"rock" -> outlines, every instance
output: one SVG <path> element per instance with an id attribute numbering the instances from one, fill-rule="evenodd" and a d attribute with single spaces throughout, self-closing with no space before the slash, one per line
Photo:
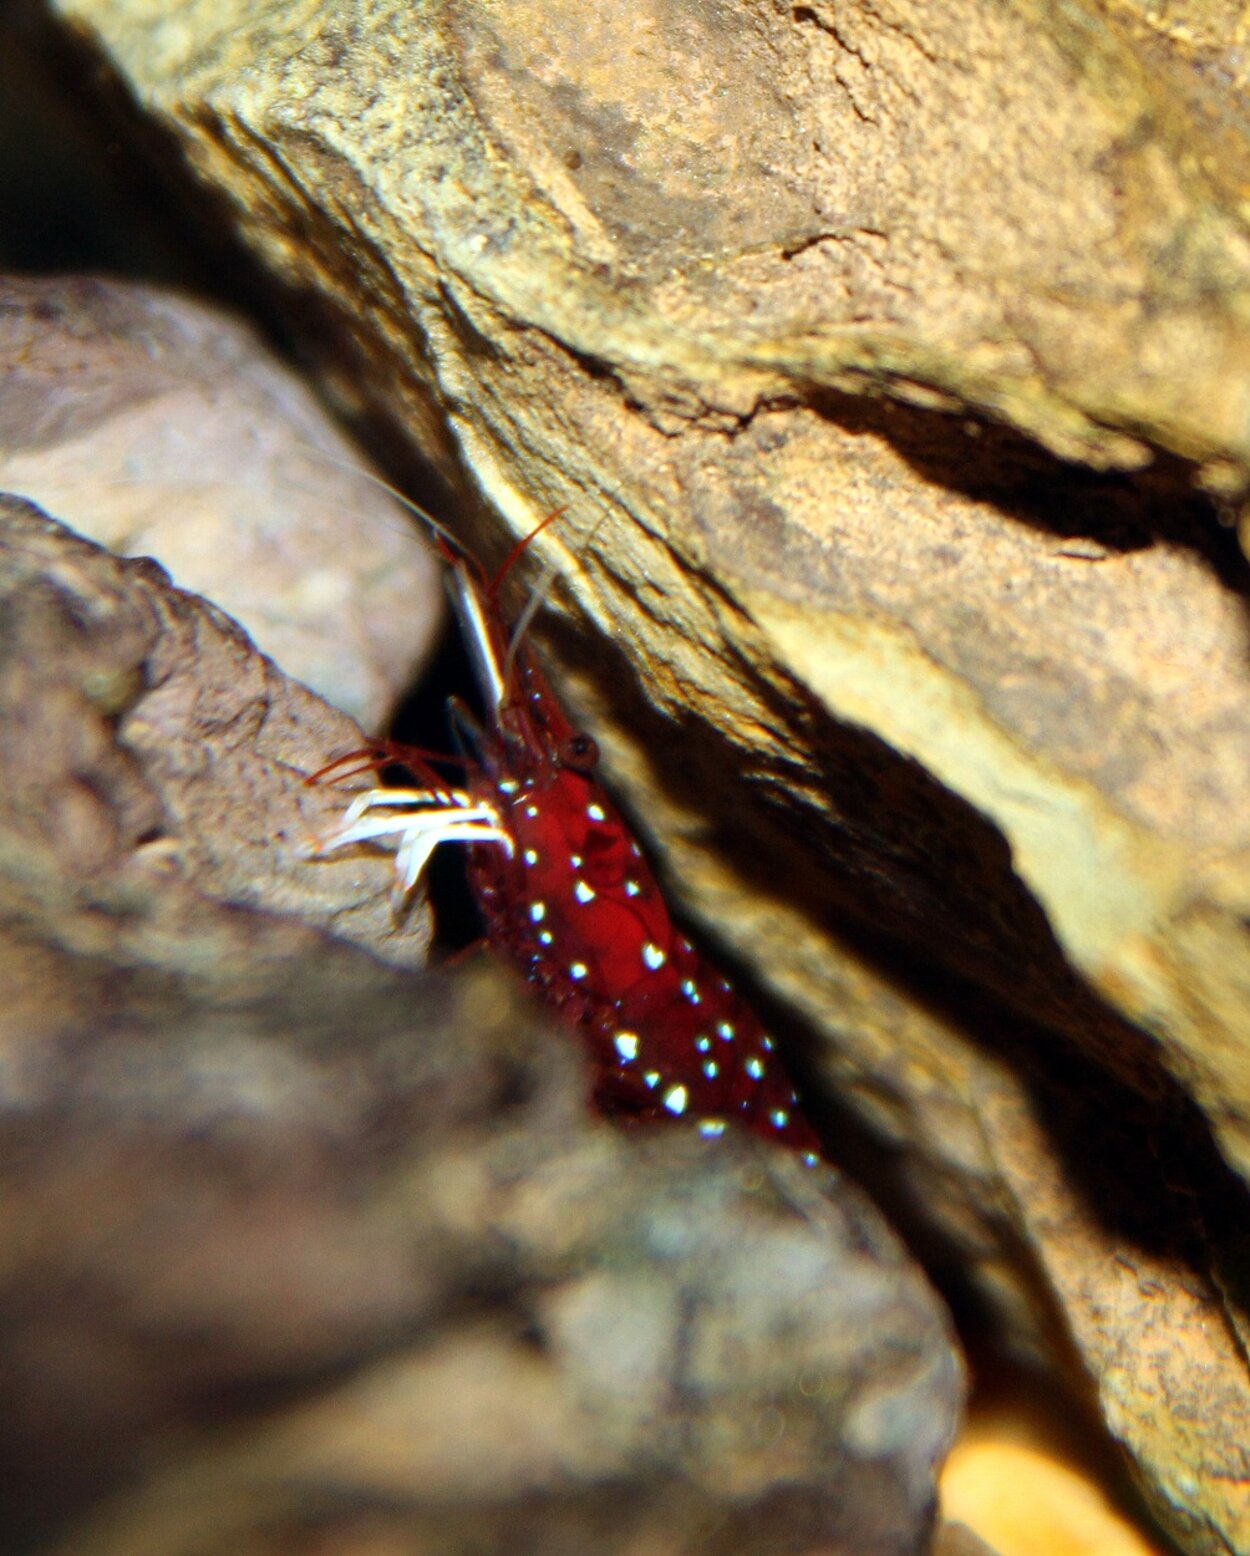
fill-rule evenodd
<path id="1" fill-rule="evenodd" d="M 442 621 L 438 566 L 398 503 L 366 478 L 360 458 L 297 376 L 280 363 L 243 321 L 177 293 L 94 277 L 0 278 L 0 485 L 39 503 L 87 536 L 127 555 L 152 555 L 185 587 L 208 596 L 242 623 L 262 649 L 336 705 L 375 731 L 413 681 Z"/>
<path id="2" fill-rule="evenodd" d="M 324 765 L 363 744 L 361 729 L 261 656 L 237 624 L 203 600 L 175 589 L 153 562 L 117 560 L 19 501 L 0 498 L 0 597 L 8 614 L 5 716 L 0 726 L 10 872 L 41 900 L 80 904 L 95 888 L 141 905 L 173 878 L 216 900 L 296 915 L 407 966 L 423 963 L 430 935 L 429 911 L 418 905 L 398 923 L 390 908 L 391 862 L 362 850 L 309 863 L 306 846 L 342 812 L 343 788 L 306 781 Z M 143 956 L 159 957 L 160 936 L 144 942 Z"/>
<path id="3" fill-rule="evenodd" d="M 40 1551 L 157 1553 L 258 1548 L 285 1527 L 328 1542 L 379 1537 L 449 1550 L 540 1548 L 773 1551 L 921 1552 L 933 1517 L 933 1476 L 954 1431 L 963 1384 L 942 1304 L 858 1190 L 830 1170 L 811 1171 L 746 1137 L 707 1142 L 692 1129 L 631 1137 L 592 1120 L 574 1044 L 525 1015 L 512 984 L 484 965 L 451 981 L 388 963 L 420 961 L 424 914 L 384 929 L 390 860 L 312 861 L 297 857 L 293 840 L 342 795 L 302 780 L 353 727 L 267 660 L 214 607 L 172 588 L 152 564 L 118 559 L 11 498 L 0 509 L 0 977 L 6 996 L 0 1016 L 0 1456 L 10 1488 L 5 1533 Z"/>
<path id="4" fill-rule="evenodd" d="M 1169 49 L 1144 13 L 964 0 L 933 20 L 897 4 L 867 13 L 819 0 L 795 12 L 757 3 L 729 28 L 710 13 L 657 0 L 627 14 L 531 0 L 478 6 L 371 4 L 351 27 L 337 14 L 279 6 L 266 31 L 244 0 L 201 22 L 193 5 L 173 12 L 152 0 L 60 0 L 56 11 L 108 52 L 196 168 L 231 201 L 242 228 L 282 272 L 347 301 L 350 315 L 409 354 L 424 340 L 426 385 L 455 406 L 476 464 L 494 450 L 501 498 L 521 426 L 559 446 L 629 423 L 618 384 L 645 426 L 726 432 L 778 397 L 880 389 L 922 407 L 980 411 L 1098 466 L 1137 469 L 1160 447 L 1200 463 L 1213 484 L 1244 487 L 1250 448 L 1245 307 L 1250 265 L 1236 199 L 1247 156 L 1239 125 L 1220 88 L 1219 21 L 1212 20 L 1209 69 L 1195 70 L 1192 41 L 1176 28 Z M 494 380 L 544 382 L 544 394 L 522 409 L 519 394 L 471 397 Z M 398 108 L 384 92 L 399 70 L 412 88 Z M 582 415 L 557 423 L 542 407 L 567 399 Z M 475 338 L 497 349 L 474 360 Z"/>
<path id="5" fill-rule="evenodd" d="M 463 1551 L 531 1549 L 682 1552 L 919 1552 L 927 1547 L 934 1463 L 947 1446 L 959 1378 L 931 1303 L 854 1194 L 802 1179 L 802 1169 L 743 1139 L 710 1153 L 691 1130 L 624 1137 L 565 1118 L 563 1141 L 523 1129 L 520 1115 L 506 1134 L 448 1120 L 441 1152 L 416 1139 L 397 1197 L 412 1212 L 411 1241 L 426 1286 L 442 1277 L 440 1258 L 459 1262 L 460 1297 L 372 1366 L 177 1460 L 141 1490 L 99 1510 L 58 1552 L 176 1553 L 248 1549 L 259 1528 L 287 1525 L 327 1539 L 382 1528 L 401 1548 Z"/>
<path id="6" fill-rule="evenodd" d="M 946 1521 L 939 1527 L 934 1547 L 935 1556 L 1000 1556 L 962 1522 Z"/>

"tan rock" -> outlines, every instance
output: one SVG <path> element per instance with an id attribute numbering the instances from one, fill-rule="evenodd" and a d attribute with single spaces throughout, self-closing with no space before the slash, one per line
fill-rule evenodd
<path id="1" fill-rule="evenodd" d="M 307 387 L 240 319 L 176 293 L 93 277 L 5 277 L 0 285 L 0 486 L 27 497 L 95 540 L 123 554 L 154 556 L 181 586 L 208 596 L 242 623 L 260 646 L 297 677 L 376 732 L 429 655 L 442 617 L 436 562 L 401 507 L 361 471 L 361 455 L 333 424 Z"/>

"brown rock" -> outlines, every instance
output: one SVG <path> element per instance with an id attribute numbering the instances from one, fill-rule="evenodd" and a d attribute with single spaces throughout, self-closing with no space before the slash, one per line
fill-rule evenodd
<path id="1" fill-rule="evenodd" d="M 140 905 L 172 876 L 219 900 L 297 915 L 409 965 L 423 961 L 429 936 L 429 914 L 418 908 L 398 924 L 390 909 L 391 864 L 362 850 L 310 864 L 305 847 L 344 808 L 341 788 L 306 781 L 327 762 L 362 745 L 360 728 L 260 655 L 237 625 L 205 601 L 172 588 L 159 566 L 149 561 L 121 562 L 10 497 L 0 509 L 0 589 L 11 627 L 5 667 L 7 712 L 0 730 L 11 871 L 44 901 L 51 892 L 77 903 L 99 878 L 106 893 L 132 893 Z M 143 955 L 159 960 L 158 944 L 145 940 Z"/>
<path id="2" fill-rule="evenodd" d="M 1026 1097 L 1008 1087 L 983 1083 L 977 1099 L 987 1141 L 1015 1207 L 1017 1222 L 1097 1387 L 1102 1414 L 1115 1438 L 1128 1447 L 1144 1492 L 1163 1525 L 1176 1531 L 1188 1549 L 1217 1552 L 1239 1549 L 1250 1523 L 1250 1381 L 1245 1369 L 1244 1196 L 1226 1182 L 1194 1120 L 1175 1119 L 1161 1142 L 1157 1115 L 1126 1100 L 1108 1119 L 1106 1098 L 1077 1084 Z M 1189 1151 L 1175 1148 L 1188 1135 Z"/>
<path id="3" fill-rule="evenodd" d="M 920 1553 L 932 1518 L 934 1470 L 951 1438 L 963 1383 L 940 1304 L 857 1189 L 742 1138 L 710 1144 L 692 1131 L 628 1137 L 590 1120 L 573 1044 L 518 1017 L 502 979 L 483 968 L 450 984 L 385 965 L 365 944 L 397 960 L 420 952 L 422 918 L 383 934 L 370 914 L 386 903 L 390 862 L 377 856 L 322 866 L 294 856 L 296 822 L 342 798 L 301 780 L 350 726 L 262 657 L 220 612 L 171 588 L 151 564 L 120 561 L 11 499 L 0 514 L 0 985 L 0 1458 L 8 1491 L 5 1532 L 42 1551 L 154 1553 L 363 1547 L 388 1537 L 407 1550 L 616 1549 Z"/>
<path id="4" fill-rule="evenodd" d="M 398 1194 L 415 1211 L 414 1248 L 450 1248 L 479 1292 L 476 1311 L 451 1303 L 416 1339 L 342 1382 L 172 1464 L 143 1490 L 105 1509 L 57 1551 L 146 1554 L 248 1549 L 258 1526 L 304 1528 L 306 1539 L 381 1525 L 410 1549 L 599 1551 L 716 1552 L 919 1552 L 926 1547 L 933 1461 L 946 1449 L 957 1374 L 914 1278 L 905 1274 L 855 1195 L 829 1202 L 824 1184 L 745 1139 L 710 1154 L 691 1132 L 624 1137 L 564 1121 L 565 1143 L 519 1129 L 473 1134 L 451 1119 L 443 1152 L 431 1154 L 419 1142 Z"/>
<path id="5" fill-rule="evenodd" d="M 943 1521 L 936 1534 L 934 1546 L 934 1556 L 1001 1556 L 964 1524 L 952 1521 Z"/>

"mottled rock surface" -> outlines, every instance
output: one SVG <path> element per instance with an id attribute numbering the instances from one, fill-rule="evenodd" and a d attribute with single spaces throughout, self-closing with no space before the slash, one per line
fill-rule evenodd
<path id="1" fill-rule="evenodd" d="M 229 618 L 204 600 L 173 588 L 157 563 L 113 558 L 16 499 L 4 498 L 0 534 L 0 580 L 8 637 L 5 676 L 6 713 L 0 727 L 11 870 L 41 898 L 50 892 L 91 893 L 98 875 L 106 893 L 134 891 L 138 907 L 168 879 L 193 884 L 196 892 L 227 902 L 293 915 L 412 966 L 424 961 L 430 930 L 429 913 L 420 903 L 397 924 L 387 899 L 393 872 L 388 860 L 362 851 L 309 864 L 306 846 L 343 811 L 342 789 L 306 781 L 329 761 L 360 747 L 364 737 L 353 721 L 283 674 Z"/>

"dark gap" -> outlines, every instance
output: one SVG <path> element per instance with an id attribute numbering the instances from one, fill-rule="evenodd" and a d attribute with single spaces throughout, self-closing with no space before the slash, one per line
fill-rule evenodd
<path id="1" fill-rule="evenodd" d="M 0 12 L 0 269 L 34 273 L 101 272 L 187 287 L 207 297 L 223 297 L 241 272 L 238 264 L 221 265 L 205 240 L 197 237 L 176 182 L 163 178 L 145 152 L 138 114 L 101 113 L 116 93 L 101 65 L 84 49 L 72 49 L 35 0 L 7 0 Z"/>
<path id="2" fill-rule="evenodd" d="M 477 696 L 469 659 L 457 628 L 447 627 L 434 657 L 426 666 L 418 683 L 398 710 L 389 734 L 395 741 L 450 755 L 456 754 L 456 740 L 448 714 L 448 701 L 455 696 L 476 710 Z M 435 959 L 453 956 L 482 938 L 484 926 L 466 880 L 464 848 L 445 844 L 434 851 L 425 879 L 435 916 Z M 385 771 L 387 782 L 411 782 L 399 766 Z M 460 785 L 463 770 L 450 765 L 445 771 L 451 782 Z"/>
<path id="3" fill-rule="evenodd" d="M 1161 543 L 1189 550 L 1201 557 L 1226 588 L 1250 596 L 1250 572 L 1232 518 L 1212 496 L 1194 487 L 1193 466 L 1174 454 L 1156 449 L 1150 466 L 1139 470 L 1096 470 L 1050 452 L 1013 427 L 959 413 L 943 413 L 886 400 L 821 390 L 807 398 L 812 410 L 851 433 L 875 436 L 889 444 L 922 480 L 991 505 L 1017 523 L 1055 537 L 1091 541 L 1114 553 L 1132 553 Z"/>

